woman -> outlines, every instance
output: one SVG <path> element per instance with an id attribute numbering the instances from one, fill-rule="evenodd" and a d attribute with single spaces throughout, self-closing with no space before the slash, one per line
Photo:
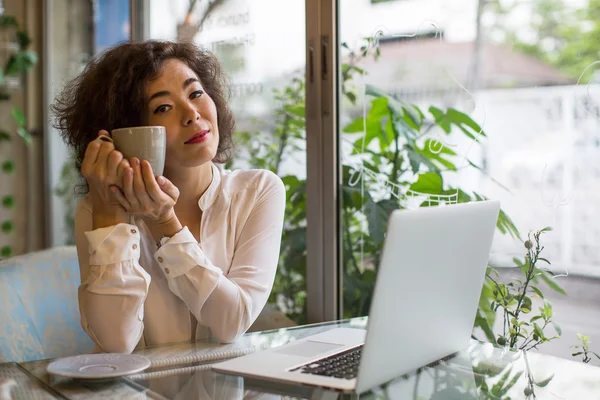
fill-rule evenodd
<path id="1" fill-rule="evenodd" d="M 53 107 L 60 132 L 76 153 L 76 164 L 86 182 L 87 193 L 78 205 L 75 224 L 76 240 L 82 281 L 78 293 L 82 327 L 103 352 L 130 353 L 137 347 L 212 337 L 222 342 L 232 342 L 250 327 L 264 307 L 273 285 L 279 254 L 285 204 L 285 189 L 280 179 L 270 171 L 254 170 L 229 172 L 221 170 L 213 162 L 225 163 L 231 150 L 234 120 L 226 102 L 224 79 L 218 60 L 192 43 L 148 42 L 123 44 L 109 50 L 89 64 L 81 75 L 65 87 Z M 148 162 L 135 159 L 127 160 L 115 149 L 108 132 L 117 127 L 143 126 L 166 126 L 167 143 L 164 176 L 155 177 Z"/>

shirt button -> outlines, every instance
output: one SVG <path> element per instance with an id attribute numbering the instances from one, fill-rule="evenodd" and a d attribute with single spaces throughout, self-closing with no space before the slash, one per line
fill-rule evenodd
<path id="1" fill-rule="evenodd" d="M 136 250 L 138 246 L 136 245 L 138 244 L 133 244 L 132 248 L 135 250 Z"/>
<path id="2" fill-rule="evenodd" d="M 166 268 L 164 269 L 166 274 L 169 274 L 170 272 L 169 268 Z"/>
<path id="3" fill-rule="evenodd" d="M 131 233 L 134 234 L 138 233 L 137 232 L 137 230 L 135 229 L 131 229 Z"/>
<path id="4" fill-rule="evenodd" d="M 161 264 L 163 261 L 164 261 L 162 257 L 159 256 L 157 259 Z"/>

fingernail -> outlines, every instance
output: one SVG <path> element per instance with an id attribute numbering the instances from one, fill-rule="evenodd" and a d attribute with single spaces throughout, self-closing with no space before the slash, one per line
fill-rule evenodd
<path id="1" fill-rule="evenodd" d="M 157 179 L 158 184 L 162 186 L 163 185 L 164 185 L 166 181 L 165 182 L 165 178 L 163 176 L 159 176 Z"/>
<path id="2" fill-rule="evenodd" d="M 103 141 L 113 143 L 113 141 L 111 137 L 105 135 L 101 135 L 100 137 L 99 135 L 99 139 Z"/>

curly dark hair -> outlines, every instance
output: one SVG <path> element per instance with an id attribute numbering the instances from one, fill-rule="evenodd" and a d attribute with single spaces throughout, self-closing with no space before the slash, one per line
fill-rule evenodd
<path id="1" fill-rule="evenodd" d="M 145 84 L 159 75 L 165 61 L 171 59 L 179 59 L 196 73 L 205 91 L 214 101 L 217 111 L 217 120 L 219 132 L 219 143 L 214 161 L 220 163 L 229 162 L 233 148 L 232 134 L 235 128 L 235 120 L 227 102 L 229 95 L 229 88 L 227 79 L 216 56 L 190 42 L 150 41 L 120 44 L 107 50 L 89 62 L 82 74 L 68 83 L 57 97 L 51 109 L 56 118 L 55 125 L 65 142 L 75 150 L 75 166 L 79 172 L 87 145 L 97 137 L 99 131 L 103 129 L 109 131 L 118 128 L 144 125 L 147 105 L 145 93 Z"/>

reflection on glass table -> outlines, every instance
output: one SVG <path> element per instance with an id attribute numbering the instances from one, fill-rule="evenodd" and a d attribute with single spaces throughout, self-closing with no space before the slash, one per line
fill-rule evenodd
<path id="1" fill-rule="evenodd" d="M 332 392 L 307 387 L 283 385 L 217 374 L 209 369 L 218 361 L 216 355 L 224 356 L 275 347 L 337 327 L 366 328 L 367 317 L 247 334 L 234 344 L 222 345 L 212 342 L 189 342 L 150 348 L 135 352 L 150 357 L 154 365 L 145 372 L 124 378 L 102 382 L 85 382 L 52 377 L 46 373 L 46 367 L 52 360 L 24 363 L 20 365 L 47 386 L 47 390 L 69 399 L 89 398 L 216 399 L 288 399 L 292 398 L 319 399 L 352 398 Z M 531 351 L 526 353 L 513 351 L 486 343 L 472 341 L 469 348 L 451 357 L 395 379 L 359 397 L 363 399 L 425 399 L 430 400 L 451 399 L 573 399 L 600 400 L 600 368 L 586 364 L 544 355 Z"/>

